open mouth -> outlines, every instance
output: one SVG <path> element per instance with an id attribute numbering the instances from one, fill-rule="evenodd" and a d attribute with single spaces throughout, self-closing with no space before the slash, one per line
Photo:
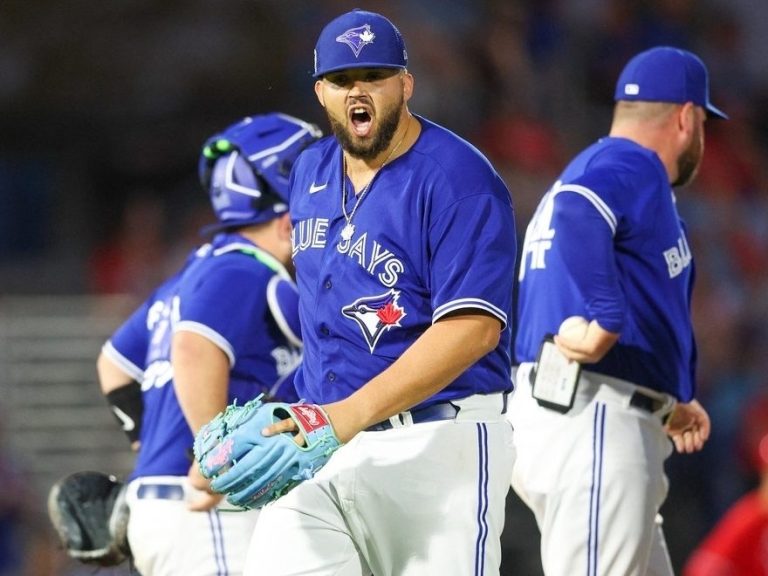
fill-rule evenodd
<path id="1" fill-rule="evenodd" d="M 372 117 L 367 108 L 363 106 L 355 106 L 350 109 L 350 121 L 352 129 L 355 135 L 362 137 L 369 135 L 372 125 Z"/>

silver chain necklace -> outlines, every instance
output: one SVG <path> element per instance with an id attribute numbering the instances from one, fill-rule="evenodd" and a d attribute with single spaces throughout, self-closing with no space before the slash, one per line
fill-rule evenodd
<path id="1" fill-rule="evenodd" d="M 342 212 L 345 219 L 346 223 L 341 232 L 341 236 L 342 240 L 347 241 L 351 240 L 355 230 L 355 225 L 351 222 L 363 198 L 371 187 L 373 182 L 376 177 L 397 151 L 404 140 L 409 130 L 411 117 L 409 116 L 408 124 L 405 132 L 400 140 L 388 155 L 366 185 L 362 189 L 358 195 L 355 203 L 350 214 L 346 213 L 347 193 L 346 183 L 347 177 L 347 166 L 346 157 L 342 151 L 343 164 L 342 187 Z"/>

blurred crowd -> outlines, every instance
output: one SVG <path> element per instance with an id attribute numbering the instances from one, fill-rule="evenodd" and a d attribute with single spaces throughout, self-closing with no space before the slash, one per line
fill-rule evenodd
<path id="1" fill-rule="evenodd" d="M 680 562 L 735 499 L 753 486 L 756 474 L 737 457 L 738 423 L 752 397 L 768 388 L 768 162 L 768 39 L 768 4 L 763 0 L 494 0 L 346 1 L 276 0 L 84 2 L 55 3 L 5 0 L 0 7 L 0 127 L 5 137 L 0 142 L 0 294 L 131 293 L 138 298 L 179 263 L 191 244 L 201 241 L 196 230 L 212 217 L 195 172 L 200 145 L 212 130 L 243 115 L 276 108 L 326 125 L 312 94 L 312 50 L 320 23 L 355 6 L 381 11 L 398 23 L 408 43 L 411 65 L 418 87 L 411 109 L 449 127 L 485 151 L 503 175 L 513 195 L 521 234 L 538 200 L 571 154 L 608 130 L 615 79 L 628 57 L 649 46 L 663 44 L 688 48 L 701 55 L 710 70 L 713 102 L 730 115 L 731 121 L 708 123 L 706 156 L 696 184 L 678 191 L 678 202 L 689 227 L 697 270 L 694 316 L 699 346 L 699 397 L 712 416 L 714 435 L 702 454 L 669 460 L 673 490 L 665 507 L 672 555 Z"/>

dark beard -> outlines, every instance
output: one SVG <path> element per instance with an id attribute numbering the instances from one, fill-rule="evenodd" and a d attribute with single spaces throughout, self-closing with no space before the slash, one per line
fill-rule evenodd
<path id="1" fill-rule="evenodd" d="M 354 142 L 353 137 L 343 124 L 337 121 L 328 113 L 329 122 L 332 130 L 343 150 L 353 157 L 365 160 L 372 160 L 388 148 L 398 127 L 402 107 L 402 103 L 383 113 L 378 131 L 370 143 L 359 145 Z"/>
<path id="2" fill-rule="evenodd" d="M 699 136 L 697 131 L 689 148 L 685 150 L 677 160 L 678 175 L 676 179 L 672 184 L 673 188 L 687 185 L 693 180 L 697 173 L 703 155 L 701 149 Z"/>

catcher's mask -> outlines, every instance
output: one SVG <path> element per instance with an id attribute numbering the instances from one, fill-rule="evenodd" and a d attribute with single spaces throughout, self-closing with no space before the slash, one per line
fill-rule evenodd
<path id="1" fill-rule="evenodd" d="M 203 148 L 199 163 L 199 177 L 204 188 L 208 193 L 218 222 L 202 229 L 202 234 L 266 222 L 288 211 L 290 171 L 299 153 L 307 146 L 323 135 L 317 126 L 282 113 L 270 113 L 244 118 L 208 139 Z"/>
<path id="2" fill-rule="evenodd" d="M 50 490 L 48 500 L 48 511 L 50 519 L 63 547 L 69 556 L 82 562 L 104 566 L 116 566 L 131 557 L 127 539 L 128 509 L 124 497 L 124 485 L 113 476 L 93 471 L 85 471 L 71 474 L 56 482 Z"/>

